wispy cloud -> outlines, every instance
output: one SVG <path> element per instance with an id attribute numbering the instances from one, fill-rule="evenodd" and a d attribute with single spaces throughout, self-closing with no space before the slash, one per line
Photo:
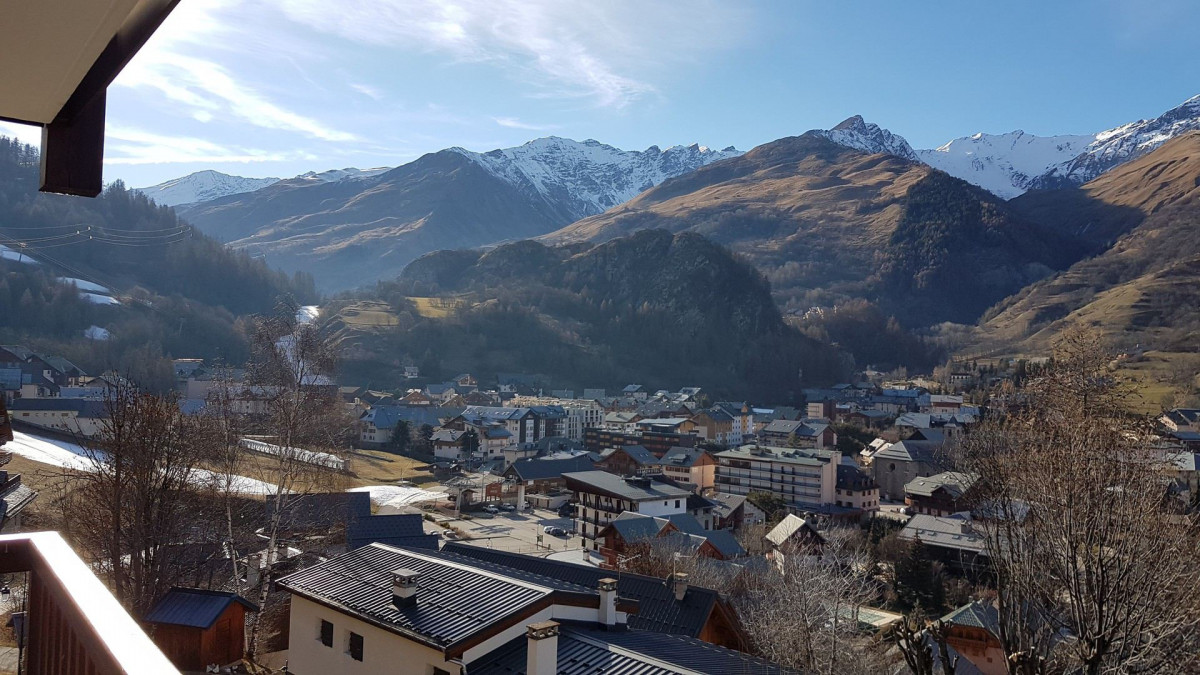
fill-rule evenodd
<path id="1" fill-rule="evenodd" d="M 538 124 L 528 123 L 513 117 L 496 117 L 492 119 L 499 125 L 503 127 L 537 131 L 546 131 L 559 128 L 559 125 Z"/>
<path id="2" fill-rule="evenodd" d="M 4 122 L 0 121 L 0 135 L 7 136 L 29 145 L 40 146 L 41 138 L 41 128 L 36 126 L 27 125 Z"/>
<path id="3" fill-rule="evenodd" d="M 384 97 L 384 93 L 379 89 L 370 85 L 362 83 L 350 83 L 349 85 L 351 89 L 368 97 L 377 101 L 381 101 Z"/>
<path id="4" fill-rule="evenodd" d="M 414 47 L 468 62 L 490 61 L 503 64 L 541 94 L 569 98 L 585 98 L 597 106 L 621 108 L 658 90 L 639 75 L 640 55 L 665 48 L 693 52 L 720 33 L 720 22 L 730 14 L 718 5 L 695 8 L 683 22 L 677 10 L 668 12 L 647 11 L 643 2 L 571 2 L 564 0 L 343 0 L 334 4 L 324 0 L 273 0 L 287 16 L 316 30 L 337 35 L 356 42 L 398 48 Z"/>
<path id="5" fill-rule="evenodd" d="M 133 128 L 110 124 L 106 130 L 106 163 L 112 165 L 143 165 L 147 164 L 200 162 L 217 163 L 253 163 L 283 161 L 302 157 L 301 153 L 285 153 L 221 145 L 205 139 L 182 136 L 168 136 Z"/>

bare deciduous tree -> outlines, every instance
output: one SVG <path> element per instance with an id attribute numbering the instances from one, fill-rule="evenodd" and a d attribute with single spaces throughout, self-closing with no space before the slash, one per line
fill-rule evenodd
<path id="1" fill-rule="evenodd" d="M 260 427 L 280 450 L 258 458 L 254 465 L 264 480 L 274 486 L 269 497 L 268 523 L 265 528 L 266 552 L 260 564 L 258 605 L 266 610 L 275 567 L 278 563 L 279 535 L 284 513 L 291 501 L 314 492 L 337 491 L 345 487 L 343 477 L 328 466 L 313 462 L 312 451 L 336 456 L 347 437 L 351 424 L 332 379 L 336 364 L 336 347 L 312 324 L 297 321 L 297 306 L 284 302 L 273 315 L 256 319 L 252 340 L 252 360 L 248 369 L 248 383 L 263 404 Z M 261 622 L 255 621 L 251 629 L 249 652 L 252 657 L 258 651 Z"/>
<path id="2" fill-rule="evenodd" d="M 78 488 L 65 493 L 63 504 L 67 531 L 94 559 L 102 561 L 116 597 L 140 616 L 167 590 L 178 582 L 197 564 L 187 545 L 208 540 L 204 498 L 196 490 L 197 481 L 202 480 L 201 465 L 205 458 L 202 445 L 196 442 L 195 427 L 180 411 L 177 399 L 141 393 L 124 382 L 111 391 L 106 401 L 107 416 L 97 436 L 83 442 L 92 471 L 77 474 Z"/>
<path id="3" fill-rule="evenodd" d="M 1112 357 L 1095 335 L 1075 331 L 1061 339 L 1051 364 L 1010 398 L 1020 409 L 973 432 L 955 452 L 958 468 L 976 472 L 984 518 L 976 527 L 985 538 L 997 594 L 1000 640 L 1008 658 L 1008 672 L 1026 674 L 1068 671 L 1088 674 L 1189 672 L 1200 668 L 1200 644 L 1195 636 L 1200 614 L 1197 610 L 1194 562 L 1198 553 L 1196 525 L 1173 514 L 1165 503 L 1166 466 L 1143 421 L 1128 414 L 1124 402 L 1128 392 L 1112 366 Z"/>

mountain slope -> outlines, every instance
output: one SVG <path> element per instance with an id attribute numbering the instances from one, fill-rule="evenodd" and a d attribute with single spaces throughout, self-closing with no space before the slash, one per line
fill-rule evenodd
<path id="1" fill-rule="evenodd" d="M 211 170 L 193 172 L 186 176 L 136 190 L 164 206 L 176 206 L 212 200 L 231 195 L 252 192 L 277 182 L 279 178 L 249 178 L 230 175 Z"/>
<path id="2" fill-rule="evenodd" d="M 1194 130 L 1200 129 L 1200 94 L 1155 118 L 1134 122 L 1098 133 L 1080 155 L 1053 168 L 1034 182 L 1033 187 L 1053 187 L 1061 185 L 1079 185 L 1092 179 L 1120 164 L 1134 159 L 1154 150 L 1167 141 Z"/>
<path id="3" fill-rule="evenodd" d="M 379 375 L 381 366 L 404 354 L 420 363 L 423 377 L 449 377 L 464 370 L 485 378 L 499 372 L 541 373 L 555 386 L 602 386 L 614 388 L 635 380 L 655 389 L 693 383 L 713 395 L 743 396 L 761 400 L 792 400 L 804 382 L 828 382 L 841 376 L 844 360 L 832 349 L 808 338 L 786 325 L 772 300 L 768 284 L 752 267 L 734 258 L 727 250 L 699 235 L 651 230 L 592 246 L 550 247 L 530 241 L 506 244 L 489 251 L 442 251 L 431 253 L 411 263 L 396 281 L 381 283 L 376 293 L 398 311 L 397 328 L 360 335 L 346 334 L 344 325 L 328 326 L 356 346 L 357 364 L 346 365 Z M 443 305 L 460 307 L 448 316 L 431 316 L 415 307 L 409 296 L 447 298 Z"/>
<path id="4" fill-rule="evenodd" d="M 1026 206 L 1029 211 L 1052 202 L 1054 195 L 1072 195 L 1077 202 L 1060 201 L 1051 214 L 1065 214 L 1061 227 L 1095 227 L 1106 236 L 1119 237 L 1111 247 L 1094 257 L 1080 261 L 1061 274 L 1034 285 L 996 307 L 982 324 L 983 343 L 993 348 L 1043 349 L 1060 330 L 1078 324 L 1098 326 L 1121 341 L 1139 342 L 1169 349 L 1200 349 L 1200 326 L 1194 310 L 1200 302 L 1200 230 L 1200 132 L 1193 132 L 1169 141 L 1154 151 L 1106 173 L 1076 190 L 1047 192 L 1036 196 L 1039 204 Z M 1083 202 L 1089 206 L 1086 212 L 1070 206 Z"/>
<path id="5" fill-rule="evenodd" d="M 996 135 L 980 133 L 951 141 L 935 149 L 917 151 L 917 158 L 935 168 L 979 186 L 1004 199 L 1010 199 L 1023 193 L 1042 175 L 1080 154 L 1095 137 L 1084 135 L 1062 135 L 1043 137 L 1018 131 Z"/>
<path id="6" fill-rule="evenodd" d="M 1029 283 L 1073 262 L 1074 246 L 1018 217 L 994 196 L 919 163 L 887 154 L 866 154 L 829 141 L 822 132 L 783 139 L 757 147 L 741 157 L 725 160 L 663 183 L 624 205 L 582 220 L 544 238 L 555 243 L 599 242 L 649 227 L 707 235 L 746 257 L 768 276 L 784 309 L 795 312 L 856 297 L 881 301 L 911 326 L 947 320 L 973 322 L 986 307 Z"/>
<path id="7" fill-rule="evenodd" d="M 425 253 L 439 249 L 483 246 L 542 234 L 620 202 L 665 179 L 728 156 L 739 154 L 736 150 L 713 151 L 697 146 L 629 152 L 591 141 L 581 143 L 559 138 L 535 140 L 521 147 L 478 154 L 456 148 L 437 152 L 373 177 L 322 183 L 300 177 L 283 181 L 257 191 L 185 207 L 180 213 L 203 231 L 252 252 L 285 269 L 310 271 L 326 289 L 347 289 L 397 275 L 407 263 Z"/>

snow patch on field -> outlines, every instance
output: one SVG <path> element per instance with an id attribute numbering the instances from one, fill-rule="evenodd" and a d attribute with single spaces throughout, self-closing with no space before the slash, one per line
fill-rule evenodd
<path id="1" fill-rule="evenodd" d="M 100 305 L 115 305 L 120 304 L 118 300 L 110 296 L 96 293 L 81 291 L 80 296 L 82 299 L 90 303 Z"/>
<path id="2" fill-rule="evenodd" d="M 409 487 L 385 485 L 377 485 L 352 488 L 349 492 L 368 492 L 373 503 L 380 507 L 387 506 L 397 508 L 425 501 L 445 501 L 448 497 L 447 493 L 429 491 L 414 487 Z"/>
<path id="3" fill-rule="evenodd" d="M 91 472 L 95 468 L 85 449 L 77 444 L 65 441 L 42 438 L 14 430 L 14 439 L 3 446 L 5 450 L 39 463 L 82 472 Z M 241 494 L 260 495 L 274 494 L 278 488 L 274 485 L 260 480 L 242 476 L 234 476 L 232 483 L 233 490 Z M 195 473 L 194 484 L 205 485 L 217 481 L 223 482 L 223 478 L 216 473 L 208 470 L 200 470 Z"/>
<path id="4" fill-rule="evenodd" d="M 86 339 L 101 341 L 108 340 L 111 336 L 110 331 L 98 326 L 93 325 L 83 331 L 83 334 Z"/>

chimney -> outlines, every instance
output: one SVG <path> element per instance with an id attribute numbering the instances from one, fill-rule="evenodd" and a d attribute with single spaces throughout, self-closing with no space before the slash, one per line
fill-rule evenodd
<path id="1" fill-rule="evenodd" d="M 617 622 L 617 611 L 616 607 L 617 593 L 617 580 L 612 578 L 605 578 L 598 581 L 598 586 L 600 598 L 599 615 L 599 623 L 606 627 L 613 627 Z"/>
<path id="2" fill-rule="evenodd" d="M 398 608 L 415 606 L 417 602 L 417 581 L 420 573 L 407 569 L 398 569 L 392 571 L 393 579 L 393 604 Z"/>
<path id="3" fill-rule="evenodd" d="M 559 630 L 558 622 L 548 620 L 527 625 L 527 658 L 526 675 L 556 675 L 557 669 L 557 646 Z"/>
<path id="4" fill-rule="evenodd" d="M 676 601 L 682 602 L 686 594 L 688 587 L 688 574 L 679 572 L 677 572 L 672 574 L 671 579 Z"/>

